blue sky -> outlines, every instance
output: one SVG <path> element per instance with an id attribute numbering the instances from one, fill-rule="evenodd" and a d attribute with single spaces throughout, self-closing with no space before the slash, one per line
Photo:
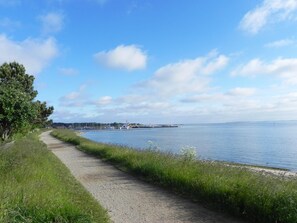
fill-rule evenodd
<path id="1" fill-rule="evenodd" d="M 16 61 L 25 65 L 28 73 L 35 76 L 35 88 L 39 91 L 38 99 L 56 107 L 52 119 L 57 122 L 115 122 L 168 123 L 190 123 L 244 121 L 289 120 L 297 120 L 297 0 L 251 0 L 247 1 L 229 0 L 187 0 L 183 1 L 175 0 L 47 0 L 40 1 L 26 0 L 0 0 L 0 63 Z"/>

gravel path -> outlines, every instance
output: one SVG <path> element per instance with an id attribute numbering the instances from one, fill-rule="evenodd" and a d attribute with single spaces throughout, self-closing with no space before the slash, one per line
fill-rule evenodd
<path id="1" fill-rule="evenodd" d="M 73 146 L 56 139 L 49 134 L 51 132 L 43 132 L 40 137 L 43 142 L 47 144 L 48 148 L 67 166 L 75 177 L 98 201 L 101 205 L 107 209 L 112 221 L 116 223 L 124 222 L 125 223 L 142 223 L 146 222 L 157 223 L 195 222 L 200 223 L 239 223 L 239 221 L 229 217 L 206 209 L 200 206 L 161 189 L 141 181 L 131 176 L 96 158 L 90 156 L 78 150 Z"/>

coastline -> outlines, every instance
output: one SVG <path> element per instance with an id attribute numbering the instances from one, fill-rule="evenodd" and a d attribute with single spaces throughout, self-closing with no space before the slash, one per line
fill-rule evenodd
<path id="1" fill-rule="evenodd" d="M 297 177 L 297 172 L 296 172 L 289 170 L 280 170 L 268 168 L 266 169 L 267 168 L 253 167 L 249 167 L 250 170 L 253 171 L 260 173 L 267 174 L 275 175 L 283 177 Z"/>
<path id="2" fill-rule="evenodd" d="M 135 150 L 130 148 L 98 143 L 79 136 L 70 131 L 62 130 L 52 132 L 52 135 L 63 141 L 76 145 L 78 149 L 86 153 L 113 165 L 117 168 L 150 183 L 183 196 L 191 200 L 202 204 L 208 207 L 227 212 L 235 216 L 240 216 L 244 219 L 254 222 L 260 222 L 264 223 L 277 222 L 296 223 L 297 215 L 296 209 L 297 201 L 297 190 L 296 177 L 288 177 L 281 171 L 257 168 L 250 169 L 246 167 L 232 166 L 217 162 L 208 162 L 190 159 L 188 156 L 179 156 L 154 150 Z"/>
<path id="3" fill-rule="evenodd" d="M 211 163 L 213 162 L 220 163 L 227 166 L 236 168 L 247 169 L 250 171 L 266 175 L 276 176 L 285 177 L 297 177 L 297 171 L 292 170 L 288 169 L 275 167 L 250 164 L 240 163 L 230 162 L 226 161 L 212 160 L 201 160 L 199 161 Z M 77 130 L 74 131 L 74 132 L 77 136 L 82 137 L 84 137 L 85 133 L 85 132 Z M 117 144 L 110 143 L 112 144 L 108 144 L 112 146 L 117 146 Z M 102 142 L 97 142 L 100 143 L 104 143 Z M 145 148 L 142 150 L 146 150 Z"/>
<path id="4" fill-rule="evenodd" d="M 247 169 L 250 171 L 257 173 L 264 174 L 262 175 L 267 175 L 283 177 L 297 177 L 297 172 L 292 170 L 287 169 L 283 169 L 266 166 L 257 166 L 244 164 L 238 163 L 231 163 L 221 162 L 227 166 L 236 168 Z M 221 161 L 216 161 L 219 162 Z"/>
<path id="5" fill-rule="evenodd" d="M 78 136 L 83 136 L 85 133 L 81 131 L 77 130 L 74 130 L 75 134 Z"/>
<path id="6" fill-rule="evenodd" d="M 265 175 L 277 176 L 282 177 L 297 177 L 297 171 L 284 168 L 275 167 L 269 166 L 240 163 L 224 161 L 214 160 L 202 160 L 196 159 L 203 162 L 213 163 L 214 162 L 222 164 L 226 166 L 231 167 L 243 169 L 246 169 L 253 172 L 258 173 Z M 85 133 L 85 132 L 77 130 L 73 130 L 75 134 L 79 137 L 84 137 Z M 113 146 L 117 146 L 119 145 L 111 143 L 109 144 L 108 142 L 108 145 Z M 105 144 L 106 143 L 94 141 L 97 143 L 101 144 Z M 165 127 L 157 127 L 160 128 L 167 128 Z M 142 150 L 146 150 L 144 147 Z M 88 138 L 85 139 L 89 140 Z M 135 149 L 136 151 L 136 148 L 132 148 Z M 96 130 L 91 130 L 94 131 Z"/>
<path id="7" fill-rule="evenodd" d="M 295 160 L 295 146 L 297 143 L 297 139 L 294 135 L 292 130 L 297 130 L 297 125 L 293 129 L 286 127 L 279 127 L 271 128 L 265 125 L 255 126 L 229 125 L 209 126 L 186 125 L 178 128 L 158 129 L 133 129 L 130 131 L 111 131 L 107 130 L 99 131 L 85 131 L 85 137 L 98 142 L 102 142 L 110 144 L 121 145 L 137 149 L 143 149 L 152 147 L 156 147 L 163 151 L 179 154 L 181 149 L 185 147 L 194 147 L 199 158 L 201 159 L 243 164 L 251 166 L 280 169 L 282 170 L 287 169 L 292 172 L 297 171 L 297 164 Z"/>

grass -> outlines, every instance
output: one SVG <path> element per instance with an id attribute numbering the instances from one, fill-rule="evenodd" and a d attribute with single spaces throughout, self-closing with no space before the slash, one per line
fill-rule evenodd
<path id="1" fill-rule="evenodd" d="M 162 153 L 157 151 L 147 150 L 136 150 L 107 144 L 97 143 L 76 135 L 73 131 L 65 130 L 54 130 L 52 135 L 64 141 L 77 145 L 79 149 L 87 153 L 97 156 L 149 181 L 189 197 L 194 201 L 206 204 L 211 204 L 212 208 L 228 212 L 253 222 L 266 223 L 297 223 L 297 179 L 284 177 L 280 176 L 266 175 L 249 171 L 248 168 L 241 168 L 229 166 L 223 163 L 217 162 L 193 161 L 171 154 Z"/>
<path id="2" fill-rule="evenodd" d="M 110 222 L 106 212 L 93 198 L 72 176 L 68 169 L 47 149 L 45 145 L 38 140 L 37 132 L 21 139 L 16 140 L 14 144 L 9 148 L 0 147 L 0 222 L 9 223 L 16 223 L 20 222 L 25 223 L 50 223 L 70 223 Z"/>

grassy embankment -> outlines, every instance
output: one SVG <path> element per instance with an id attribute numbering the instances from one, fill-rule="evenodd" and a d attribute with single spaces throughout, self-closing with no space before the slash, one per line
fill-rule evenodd
<path id="1" fill-rule="evenodd" d="M 266 175 L 249 171 L 245 168 L 232 167 L 218 162 L 188 161 L 180 157 L 171 154 L 167 154 L 156 151 L 139 151 L 122 147 L 96 143 L 76 135 L 74 132 L 65 130 L 55 130 L 52 134 L 56 137 L 67 142 L 77 145 L 80 150 L 99 157 L 116 165 L 125 170 L 142 177 L 149 181 L 179 193 L 185 195 L 198 202 L 210 204 L 215 208 L 226 211 L 254 222 L 293 223 L 297 223 L 297 179 Z"/>
<path id="2" fill-rule="evenodd" d="M 30 134 L 29 136 L 16 140 L 14 144 L 9 148 L 0 147 L 0 222 L 15 223 L 19 222 L 26 223 L 47 223 L 52 222 L 59 223 L 78 222 L 82 223 L 95 222 L 109 222 L 108 217 L 106 212 L 92 197 L 72 176 L 68 169 L 47 149 L 45 145 L 38 140 L 37 134 Z"/>

